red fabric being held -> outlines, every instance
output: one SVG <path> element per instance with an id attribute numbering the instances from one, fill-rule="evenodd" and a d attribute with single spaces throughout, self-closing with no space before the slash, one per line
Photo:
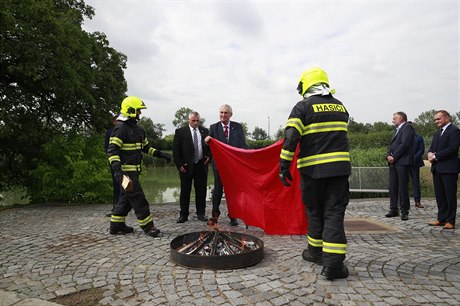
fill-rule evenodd
<path id="1" fill-rule="evenodd" d="M 233 147 L 223 143 L 215 139 L 211 139 L 209 143 L 224 189 L 229 214 L 233 217 L 243 220 L 246 225 L 255 226 L 263 229 L 266 234 L 281 235 L 307 234 L 307 221 L 304 207 L 302 203 L 300 185 L 300 175 L 296 167 L 296 156 L 291 164 L 291 172 L 293 179 L 291 186 L 287 187 L 282 184 L 279 178 L 279 157 L 283 143 L 283 139 L 268 147 L 255 150 L 246 150 Z"/>

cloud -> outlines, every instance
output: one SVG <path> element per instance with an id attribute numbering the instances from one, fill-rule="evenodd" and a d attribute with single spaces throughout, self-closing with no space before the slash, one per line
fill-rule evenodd
<path id="1" fill-rule="evenodd" d="M 218 109 L 221 104 L 228 103 L 234 108 L 234 120 L 248 123 L 250 132 L 257 126 L 267 130 L 270 119 L 271 134 L 275 134 L 277 128 L 284 125 L 293 105 L 301 99 L 295 90 L 302 70 L 318 65 L 327 71 L 331 82 L 338 92 L 334 96 L 342 101 L 357 122 L 390 121 L 393 113 L 399 110 L 406 111 L 412 119 L 428 109 L 441 108 L 454 112 L 459 111 L 459 62 L 458 4 L 453 2 L 373 2 L 249 1 L 144 1 L 86 0 L 97 10 L 94 19 L 85 23 L 87 30 L 105 32 L 112 46 L 128 56 L 128 68 L 125 74 L 128 84 L 128 94 L 141 96 L 150 107 L 143 113 L 155 122 L 165 123 L 169 133 L 173 132 L 172 122 L 175 111 L 184 106 L 199 110 L 208 125 L 218 120 Z"/>

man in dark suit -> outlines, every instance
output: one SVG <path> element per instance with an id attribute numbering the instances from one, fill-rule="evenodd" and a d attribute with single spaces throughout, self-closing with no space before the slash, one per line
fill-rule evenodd
<path id="1" fill-rule="evenodd" d="M 409 192 L 408 189 L 409 173 L 414 164 L 414 142 L 415 132 L 413 128 L 410 124 L 407 124 L 407 115 L 403 112 L 396 112 L 393 116 L 392 122 L 396 129 L 396 133 L 391 141 L 387 156 L 387 160 L 389 165 L 389 171 L 390 211 L 384 216 L 389 217 L 395 217 L 399 215 L 398 211 L 401 210 L 401 220 L 407 221 L 410 208 Z"/>
<path id="2" fill-rule="evenodd" d="M 227 104 L 225 104 L 220 107 L 219 113 L 220 121 L 210 126 L 210 132 L 209 136 L 235 147 L 247 149 L 247 146 L 242 125 L 241 124 L 230 120 L 233 114 L 231 106 Z M 214 184 L 214 188 L 212 198 L 213 207 L 212 212 L 212 217 L 208 223 L 208 225 L 215 225 L 217 222 L 220 215 L 220 211 L 219 208 L 223 194 L 223 186 L 217 168 L 213 162 Z M 231 226 L 238 226 L 237 218 L 233 218 L 229 215 Z"/>
<path id="3" fill-rule="evenodd" d="M 424 166 L 423 156 L 425 149 L 424 139 L 421 135 L 415 134 L 414 143 L 414 164 L 410 171 L 410 175 L 412 182 L 415 207 L 420 208 L 425 208 L 421 203 L 421 199 L 420 176 L 420 168 Z M 412 125 L 412 122 L 406 122 Z"/>
<path id="4" fill-rule="evenodd" d="M 176 129 L 173 141 L 173 157 L 175 165 L 179 171 L 181 184 L 180 201 L 180 215 L 176 223 L 183 223 L 188 221 L 190 198 L 192 183 L 194 183 L 197 219 L 201 221 L 209 221 L 205 215 L 206 195 L 208 167 L 211 157 L 211 153 L 209 147 L 204 143 L 204 139 L 208 136 L 209 132 L 206 128 L 200 126 L 200 117 L 199 113 L 194 111 L 189 114 L 187 127 Z"/>
<path id="5" fill-rule="evenodd" d="M 454 229 L 456 216 L 457 204 L 457 188 L 458 174 L 460 171 L 460 160 L 458 155 L 460 143 L 460 130 L 452 124 L 450 115 L 446 110 L 441 110 L 436 112 L 434 117 L 435 123 L 439 129 L 433 137 L 432 142 L 428 154 L 428 159 L 431 164 L 431 168 L 438 211 L 437 219 L 428 223 L 432 226 L 444 226 L 444 229 Z"/>

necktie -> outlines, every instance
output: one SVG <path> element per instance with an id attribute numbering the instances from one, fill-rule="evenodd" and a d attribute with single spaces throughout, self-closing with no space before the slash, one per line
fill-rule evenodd
<path id="1" fill-rule="evenodd" d="M 198 142 L 197 129 L 195 128 L 193 129 L 193 133 L 194 151 L 194 163 L 197 163 L 199 160 L 199 155 Z"/>
<path id="2" fill-rule="evenodd" d="M 224 125 L 224 134 L 226 142 L 228 142 L 228 125 Z"/>

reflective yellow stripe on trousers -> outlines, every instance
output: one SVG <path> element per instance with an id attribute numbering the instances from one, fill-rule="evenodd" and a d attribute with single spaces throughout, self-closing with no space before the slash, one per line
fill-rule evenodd
<path id="1" fill-rule="evenodd" d="M 314 247 L 323 247 L 323 240 L 321 239 L 315 239 L 307 235 L 307 238 L 308 244 Z"/>
<path id="2" fill-rule="evenodd" d="M 347 244 L 323 242 L 323 252 L 338 254 L 346 254 L 347 252 Z"/>

